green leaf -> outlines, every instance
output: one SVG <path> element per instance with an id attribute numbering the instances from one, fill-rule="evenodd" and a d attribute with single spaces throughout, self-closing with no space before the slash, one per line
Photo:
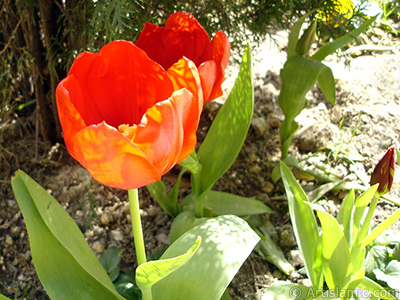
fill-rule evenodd
<path id="1" fill-rule="evenodd" d="M 267 220 L 262 220 L 252 221 L 258 216 L 251 216 L 247 221 L 256 233 L 260 236 L 261 240 L 257 245 L 254 250 L 261 256 L 276 266 L 285 274 L 288 275 L 294 270 L 293 266 L 288 262 L 282 250 L 274 241 L 271 237 L 270 232 L 273 225 Z"/>
<path id="2" fill-rule="evenodd" d="M 200 187 L 193 187 L 197 197 L 205 191 L 210 189 L 221 176 L 228 170 L 235 160 L 241 149 L 249 128 L 253 112 L 253 85 L 252 58 L 250 46 L 248 45 L 243 56 L 239 73 L 234 86 L 228 98 L 225 103 L 221 108 L 213 122 L 198 152 L 198 156 L 199 162 L 202 166 L 202 171 L 194 176 L 201 176 L 199 181 L 194 180 L 195 183 L 199 182 Z"/>
<path id="3" fill-rule="evenodd" d="M 299 284 L 289 283 L 279 281 L 272 284 L 263 295 L 262 299 L 275 300 L 288 300 L 299 299 L 303 300 L 316 298 L 320 294 L 318 291 L 314 290 L 310 287 L 303 285 Z"/>
<path id="4" fill-rule="evenodd" d="M 387 218 L 382 222 L 376 226 L 362 242 L 362 247 L 364 247 L 371 243 L 374 240 L 395 222 L 400 218 L 400 209 L 399 209 L 389 217 Z"/>
<path id="5" fill-rule="evenodd" d="M 159 180 L 153 183 L 146 185 L 146 187 L 151 195 L 165 212 L 174 217 L 179 213 L 178 204 L 178 199 L 177 195 L 179 191 L 180 182 L 183 175 L 179 174 L 177 182 L 173 188 L 167 196 L 166 191 L 166 187 L 163 181 Z"/>
<path id="6" fill-rule="evenodd" d="M 280 164 L 281 174 L 288 200 L 290 216 L 296 239 L 300 249 L 303 255 L 308 276 L 310 279 L 314 288 L 318 289 L 322 288 L 322 274 L 315 270 L 313 267 L 319 236 L 318 229 L 314 213 L 311 207 L 307 204 L 309 202 L 304 191 L 296 180 L 288 167 L 281 161 Z"/>
<path id="7" fill-rule="evenodd" d="M 190 172 L 195 174 L 201 171 L 202 167 L 200 163 L 198 162 L 197 155 L 195 151 L 193 151 L 191 155 L 190 155 L 178 164 L 180 165 L 190 171 Z"/>
<path id="8" fill-rule="evenodd" d="M 153 299 L 156 300 L 219 300 L 234 276 L 259 240 L 259 238 L 244 220 L 238 217 L 230 215 L 226 215 L 211 219 L 193 228 L 184 234 L 169 247 L 160 259 L 167 259 L 181 255 L 183 251 L 191 246 L 199 235 L 202 239 L 202 244 L 198 250 L 189 261 L 177 270 L 165 278 L 156 283 L 152 289 Z"/>
<path id="9" fill-rule="evenodd" d="M 366 20 L 360 27 L 341 37 L 331 42 L 326 44 L 323 46 L 312 56 L 310 58 L 318 61 L 322 61 L 325 57 L 333 53 L 338 49 L 343 47 L 349 43 L 359 35 L 367 30 L 367 29 L 375 20 L 377 16 L 374 17 Z"/>
<path id="10" fill-rule="evenodd" d="M 305 20 L 309 15 L 310 15 L 311 11 L 303 16 L 295 23 L 290 31 L 288 40 L 287 53 L 287 57 L 289 58 L 296 55 L 296 50 L 299 39 L 299 37 L 300 31 Z"/>
<path id="11" fill-rule="evenodd" d="M 11 299 L 5 296 L 0 294 L 0 300 L 11 300 Z"/>
<path id="12" fill-rule="evenodd" d="M 111 280 L 112 281 L 116 280 L 120 273 L 120 269 L 119 269 L 118 265 L 120 261 L 120 253 L 119 249 L 115 246 L 111 246 L 100 256 L 99 260 L 101 264 L 108 274 Z"/>
<path id="13" fill-rule="evenodd" d="M 351 258 L 347 241 L 340 227 L 335 218 L 325 212 L 317 210 L 317 213 L 321 224 L 322 232 L 322 246 L 323 266 L 324 278 L 329 288 L 333 290 L 335 289 L 342 290 L 351 281 L 352 267 Z"/>
<path id="14" fill-rule="evenodd" d="M 220 215 L 232 214 L 239 216 L 245 216 L 254 214 L 273 213 L 273 211 L 262 202 L 254 198 L 249 198 L 236 195 L 228 193 L 216 191 L 209 191 L 204 199 L 204 207 L 209 209 Z"/>
<path id="15" fill-rule="evenodd" d="M 38 184 L 22 171 L 18 171 L 12 179 L 12 186 L 18 203 L 21 209 L 27 228 L 30 242 L 33 261 L 40 280 L 49 296 L 53 299 L 123 299 L 117 292 L 108 276 L 96 256 L 90 248 L 80 230 L 73 220 L 56 200 L 51 196 Z"/>
<path id="16" fill-rule="evenodd" d="M 200 224 L 203 223 L 209 219 L 209 218 L 202 217 L 204 218 L 196 218 L 193 212 L 194 211 L 182 211 L 173 221 L 171 227 L 169 236 L 169 240 L 171 244 L 187 231 Z"/>
<path id="17" fill-rule="evenodd" d="M 353 214 L 352 214 L 354 206 L 355 196 L 354 189 L 351 189 L 348 194 L 343 200 L 338 213 L 337 218 L 338 223 L 342 225 L 343 227 L 343 232 L 349 245 L 350 246 L 353 240 L 352 234 L 353 224 Z"/>
<path id="18" fill-rule="evenodd" d="M 372 247 L 371 248 L 367 253 L 364 263 L 364 266 L 366 270 L 366 273 L 369 275 L 373 274 L 373 270 L 376 269 L 384 269 L 385 267 L 385 262 L 388 256 L 388 252 L 386 246 L 377 245 Z"/>
<path id="19" fill-rule="evenodd" d="M 175 257 L 167 259 L 162 259 L 154 261 L 150 261 L 143 264 L 138 267 L 136 271 L 136 282 L 139 288 L 143 291 L 151 288 L 155 284 L 184 265 L 186 263 L 189 261 L 199 248 L 201 243 L 201 237 L 197 237 L 196 241 L 194 243 L 189 250 L 185 253 Z"/>
<path id="20" fill-rule="evenodd" d="M 377 279 L 378 280 L 386 282 L 389 287 L 398 291 L 400 291 L 400 262 L 396 260 L 391 260 L 383 271 L 379 269 L 374 270 L 374 273 Z"/>
<path id="21" fill-rule="evenodd" d="M 399 300 L 397 298 L 390 294 L 390 293 L 377 283 L 367 277 L 364 277 L 359 286 L 361 288 L 368 290 L 371 294 L 379 299 L 395 300 Z"/>

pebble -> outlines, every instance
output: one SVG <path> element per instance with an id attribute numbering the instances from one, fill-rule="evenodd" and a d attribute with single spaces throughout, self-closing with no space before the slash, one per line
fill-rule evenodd
<path id="1" fill-rule="evenodd" d="M 169 238 L 165 233 L 162 233 L 158 234 L 155 236 L 158 241 L 166 245 L 169 245 Z"/>
<path id="2" fill-rule="evenodd" d="M 250 172 L 256 174 L 260 173 L 262 169 L 259 165 L 255 165 L 249 169 Z"/>
<path id="3" fill-rule="evenodd" d="M 105 250 L 105 245 L 99 241 L 95 241 L 92 246 L 93 251 L 97 254 L 102 254 Z"/>
<path id="4" fill-rule="evenodd" d="M 283 277 L 283 273 L 279 270 L 277 270 L 277 269 L 273 271 L 273 277 L 279 279 L 281 279 Z"/>
<path id="5" fill-rule="evenodd" d="M 117 230 L 112 230 L 110 236 L 111 240 L 118 241 L 122 241 L 123 239 L 123 233 L 121 231 Z"/>
<path id="6" fill-rule="evenodd" d="M 14 200 L 9 200 L 8 199 L 7 204 L 10 208 L 16 206 L 17 202 Z"/>
<path id="7" fill-rule="evenodd" d="M 278 128 L 280 126 L 280 122 L 279 119 L 278 119 L 274 117 L 270 117 L 269 120 L 269 124 L 271 128 Z"/>
<path id="8" fill-rule="evenodd" d="M 300 250 L 290 250 L 288 254 L 288 260 L 290 264 L 296 268 L 301 267 L 304 265 L 304 264 L 301 252 Z"/>
<path id="9" fill-rule="evenodd" d="M 147 212 L 150 217 L 154 217 L 158 215 L 161 211 L 161 209 L 157 206 L 150 206 Z"/>
<path id="10" fill-rule="evenodd" d="M 267 124 L 264 118 L 256 118 L 251 120 L 251 126 L 254 130 L 257 137 L 262 136 L 266 130 L 267 128 Z"/>
<path id="11" fill-rule="evenodd" d="M 8 246 L 13 246 L 14 244 L 14 242 L 13 238 L 9 235 L 7 235 L 5 241 Z"/>
<path id="12" fill-rule="evenodd" d="M 109 213 L 105 213 L 100 216 L 100 223 L 103 225 L 107 225 L 111 224 L 114 220 L 113 215 Z"/>
<path id="13" fill-rule="evenodd" d="M 273 193 L 271 192 L 274 190 L 274 186 L 273 183 L 269 182 L 263 182 L 262 184 L 261 191 L 267 194 Z"/>

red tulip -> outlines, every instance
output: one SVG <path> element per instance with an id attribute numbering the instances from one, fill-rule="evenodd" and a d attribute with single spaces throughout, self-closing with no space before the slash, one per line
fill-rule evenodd
<path id="1" fill-rule="evenodd" d="M 172 65 L 184 56 L 193 61 L 197 66 L 200 76 L 204 97 L 204 101 L 208 102 L 222 95 L 221 85 L 224 81 L 225 71 L 229 58 L 230 52 L 230 44 L 226 35 L 221 31 L 217 32 L 212 41 L 205 30 L 191 14 L 182 12 L 178 12 L 169 16 L 164 27 L 159 27 L 151 23 L 146 23 L 136 43 L 137 46 L 145 51 L 151 59 L 159 63 L 164 69 L 168 69 Z"/>
<path id="2" fill-rule="evenodd" d="M 372 185 L 379 183 L 378 189 L 378 193 L 385 194 L 389 192 L 391 188 L 393 182 L 395 166 L 396 162 L 396 151 L 394 147 L 391 147 L 379 161 L 375 167 L 372 173 L 370 183 Z"/>
<path id="3" fill-rule="evenodd" d="M 72 66 L 67 77 L 61 81 L 56 90 L 57 106 L 67 148 L 72 156 L 86 168 L 96 180 L 108 186 L 129 189 L 137 188 L 156 181 L 176 164 L 188 156 L 194 149 L 196 142 L 196 132 L 203 104 L 203 99 L 199 76 L 196 68 L 190 60 L 183 58 L 166 71 L 153 61 L 140 49 L 130 42 L 122 41 L 114 41 L 103 47 L 98 54 L 85 52 L 78 56 Z"/>

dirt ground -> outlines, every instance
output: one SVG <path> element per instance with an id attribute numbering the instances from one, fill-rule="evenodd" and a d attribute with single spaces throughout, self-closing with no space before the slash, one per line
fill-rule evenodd
<path id="1" fill-rule="evenodd" d="M 11 189 L 10 178 L 17 169 L 22 169 L 47 189 L 65 208 L 78 224 L 95 253 L 99 255 L 112 244 L 121 248 L 122 269 L 131 267 L 135 262 L 127 196 L 125 191 L 105 187 L 94 181 L 87 172 L 71 158 L 63 145 L 46 145 L 35 138 L 35 114 L 29 115 L 15 115 L 0 125 L 0 254 L 0 292 L 12 299 L 23 299 L 22 295 L 26 289 L 29 299 L 49 299 L 38 281 L 31 258 L 25 225 Z M 346 180 L 361 183 L 368 183 L 373 166 L 391 145 L 399 146 L 400 84 L 400 62 L 399 49 L 387 35 L 378 31 L 374 33 L 373 38 L 363 39 L 368 44 L 380 43 L 389 48 L 383 52 L 361 51 L 354 45 L 339 55 L 332 55 L 325 61 L 332 69 L 337 82 L 337 106 L 332 106 L 316 88 L 307 95 L 310 104 L 297 119 L 300 126 L 289 152 L 301 161 L 303 166 L 316 167 Z M 297 271 L 303 266 L 292 231 L 282 183 L 272 183 L 271 172 L 280 155 L 278 126 L 283 119 L 277 100 L 280 85 L 279 72 L 286 58 L 285 48 L 287 33 L 279 32 L 272 39 L 268 39 L 260 46 L 254 48 L 255 94 L 255 109 L 252 124 L 244 145 L 235 163 L 216 185 L 215 189 L 245 196 L 255 196 L 276 212 L 268 217 L 277 230 L 274 238 L 296 270 L 288 276 L 255 253 L 251 254 L 229 287 L 231 299 L 261 299 L 265 290 L 276 279 L 307 283 L 307 279 Z M 153 200 L 145 188 L 140 188 L 140 194 L 146 249 L 150 253 L 167 247 L 169 230 L 172 220 Z M 205 107 L 198 133 L 200 138 L 205 135 L 220 106 L 218 101 Z M 346 191 L 336 191 L 326 195 L 319 203 L 334 213 Z M 379 222 L 396 209 L 394 205 L 384 201 L 378 207 L 374 222 Z M 297 172 L 300 183 L 308 190 L 320 184 L 316 179 Z M 229 67 L 225 84 L 226 92 L 232 87 L 238 68 L 233 62 Z M 390 197 L 400 202 L 399 195 L 400 180 L 396 176 Z M 164 177 L 165 182 L 174 182 L 177 172 L 173 170 Z M 188 182 L 183 182 L 182 194 L 188 191 Z M 396 222 L 392 229 L 400 231 L 400 222 Z"/>

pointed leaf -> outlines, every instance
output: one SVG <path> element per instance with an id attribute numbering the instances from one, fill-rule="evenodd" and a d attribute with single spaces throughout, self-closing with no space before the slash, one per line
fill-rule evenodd
<path id="1" fill-rule="evenodd" d="M 125 299 L 116 292 L 110 279 L 86 241 L 80 230 L 73 220 L 56 200 L 24 172 L 18 171 L 12 180 L 12 185 L 15 195 L 24 217 L 28 232 L 31 248 L 32 256 L 38 276 L 46 291 L 52 299 Z"/>
<path id="2" fill-rule="evenodd" d="M 352 234 L 353 222 L 353 214 L 352 214 L 354 207 L 355 196 L 354 189 L 351 189 L 347 196 L 343 200 L 338 213 L 337 218 L 338 223 L 342 225 L 343 227 L 343 232 L 349 245 L 350 246 L 353 240 Z"/>
<path id="3" fill-rule="evenodd" d="M 236 195 L 228 193 L 216 191 L 209 191 L 206 196 L 204 200 L 204 207 L 210 209 L 216 213 L 221 215 L 230 214 L 241 216 L 245 216 L 254 214 L 273 213 L 273 211 L 262 202 L 254 198 L 249 198 Z"/>
<path id="4" fill-rule="evenodd" d="M 250 46 L 248 45 L 243 56 L 239 73 L 234 86 L 227 100 L 218 113 L 211 126 L 198 152 L 198 156 L 199 162 L 202 166 L 202 172 L 193 176 L 201 176 L 199 181 L 194 180 L 195 183 L 199 183 L 200 187 L 193 187 L 197 197 L 205 191 L 210 189 L 215 183 L 231 166 L 239 153 L 247 134 L 253 112 L 253 85 L 252 58 Z"/>
<path id="5" fill-rule="evenodd" d="M 296 55 L 296 50 L 299 39 L 299 37 L 300 31 L 305 20 L 310 14 L 310 12 L 299 18 L 299 20 L 295 23 L 290 31 L 289 36 L 287 50 L 287 57 L 289 58 Z"/>
<path id="6" fill-rule="evenodd" d="M 11 299 L 5 296 L 0 294 L 0 300 L 11 300 Z"/>
<path id="7" fill-rule="evenodd" d="M 189 250 L 185 253 L 176 257 L 147 262 L 139 266 L 136 271 L 136 282 L 138 286 L 142 291 L 150 288 L 156 283 L 178 269 L 188 262 L 196 252 L 199 248 L 201 243 L 201 237 L 197 237 L 196 241 Z"/>
<path id="8" fill-rule="evenodd" d="M 369 19 L 368 19 L 358 28 L 343 36 L 331 42 L 326 44 L 323 46 L 312 56 L 310 58 L 318 61 L 322 61 L 325 57 L 333 53 L 338 49 L 343 47 L 349 43 L 359 35 L 367 30 L 367 29 L 375 20 L 377 16 L 374 17 Z"/>
<path id="9" fill-rule="evenodd" d="M 307 272 L 314 288 L 318 289 L 322 288 L 322 274 L 313 269 L 313 267 L 319 236 L 316 220 L 312 208 L 307 204 L 309 202 L 304 191 L 298 183 L 287 166 L 281 161 L 280 164 L 281 174 L 288 200 L 290 216 L 297 243 L 303 255 Z"/>
<path id="10" fill-rule="evenodd" d="M 364 277 L 359 286 L 361 288 L 368 290 L 374 296 L 380 299 L 394 300 L 398 300 L 397 298 L 390 294 L 390 292 L 386 290 L 381 286 L 379 284 L 372 280 L 367 277 Z"/>
<path id="11" fill-rule="evenodd" d="M 226 215 L 211 219 L 193 228 L 184 234 L 169 247 L 160 259 L 165 259 L 181 255 L 183 251 L 192 245 L 198 235 L 202 237 L 202 244 L 198 250 L 188 262 L 171 274 L 154 285 L 152 289 L 153 299 L 158 300 L 170 299 L 175 300 L 219 300 L 222 296 L 226 288 L 243 263 L 259 240 L 259 238 L 244 220 L 238 217 L 230 215 Z"/>
<path id="12" fill-rule="evenodd" d="M 178 204 L 178 198 L 177 194 L 179 191 L 179 187 L 182 176 L 181 173 L 178 177 L 177 182 L 173 188 L 167 196 L 166 191 L 166 187 L 163 181 L 159 180 L 153 183 L 146 185 L 146 187 L 154 199 L 160 206 L 163 210 L 173 217 L 174 217 L 179 213 Z"/>
<path id="13" fill-rule="evenodd" d="M 352 266 L 348 243 L 340 227 L 335 218 L 325 212 L 317 210 L 318 217 L 321 223 L 322 233 L 322 245 L 323 267 L 325 280 L 329 288 L 333 290 L 335 289 L 342 290 L 351 281 Z"/>

